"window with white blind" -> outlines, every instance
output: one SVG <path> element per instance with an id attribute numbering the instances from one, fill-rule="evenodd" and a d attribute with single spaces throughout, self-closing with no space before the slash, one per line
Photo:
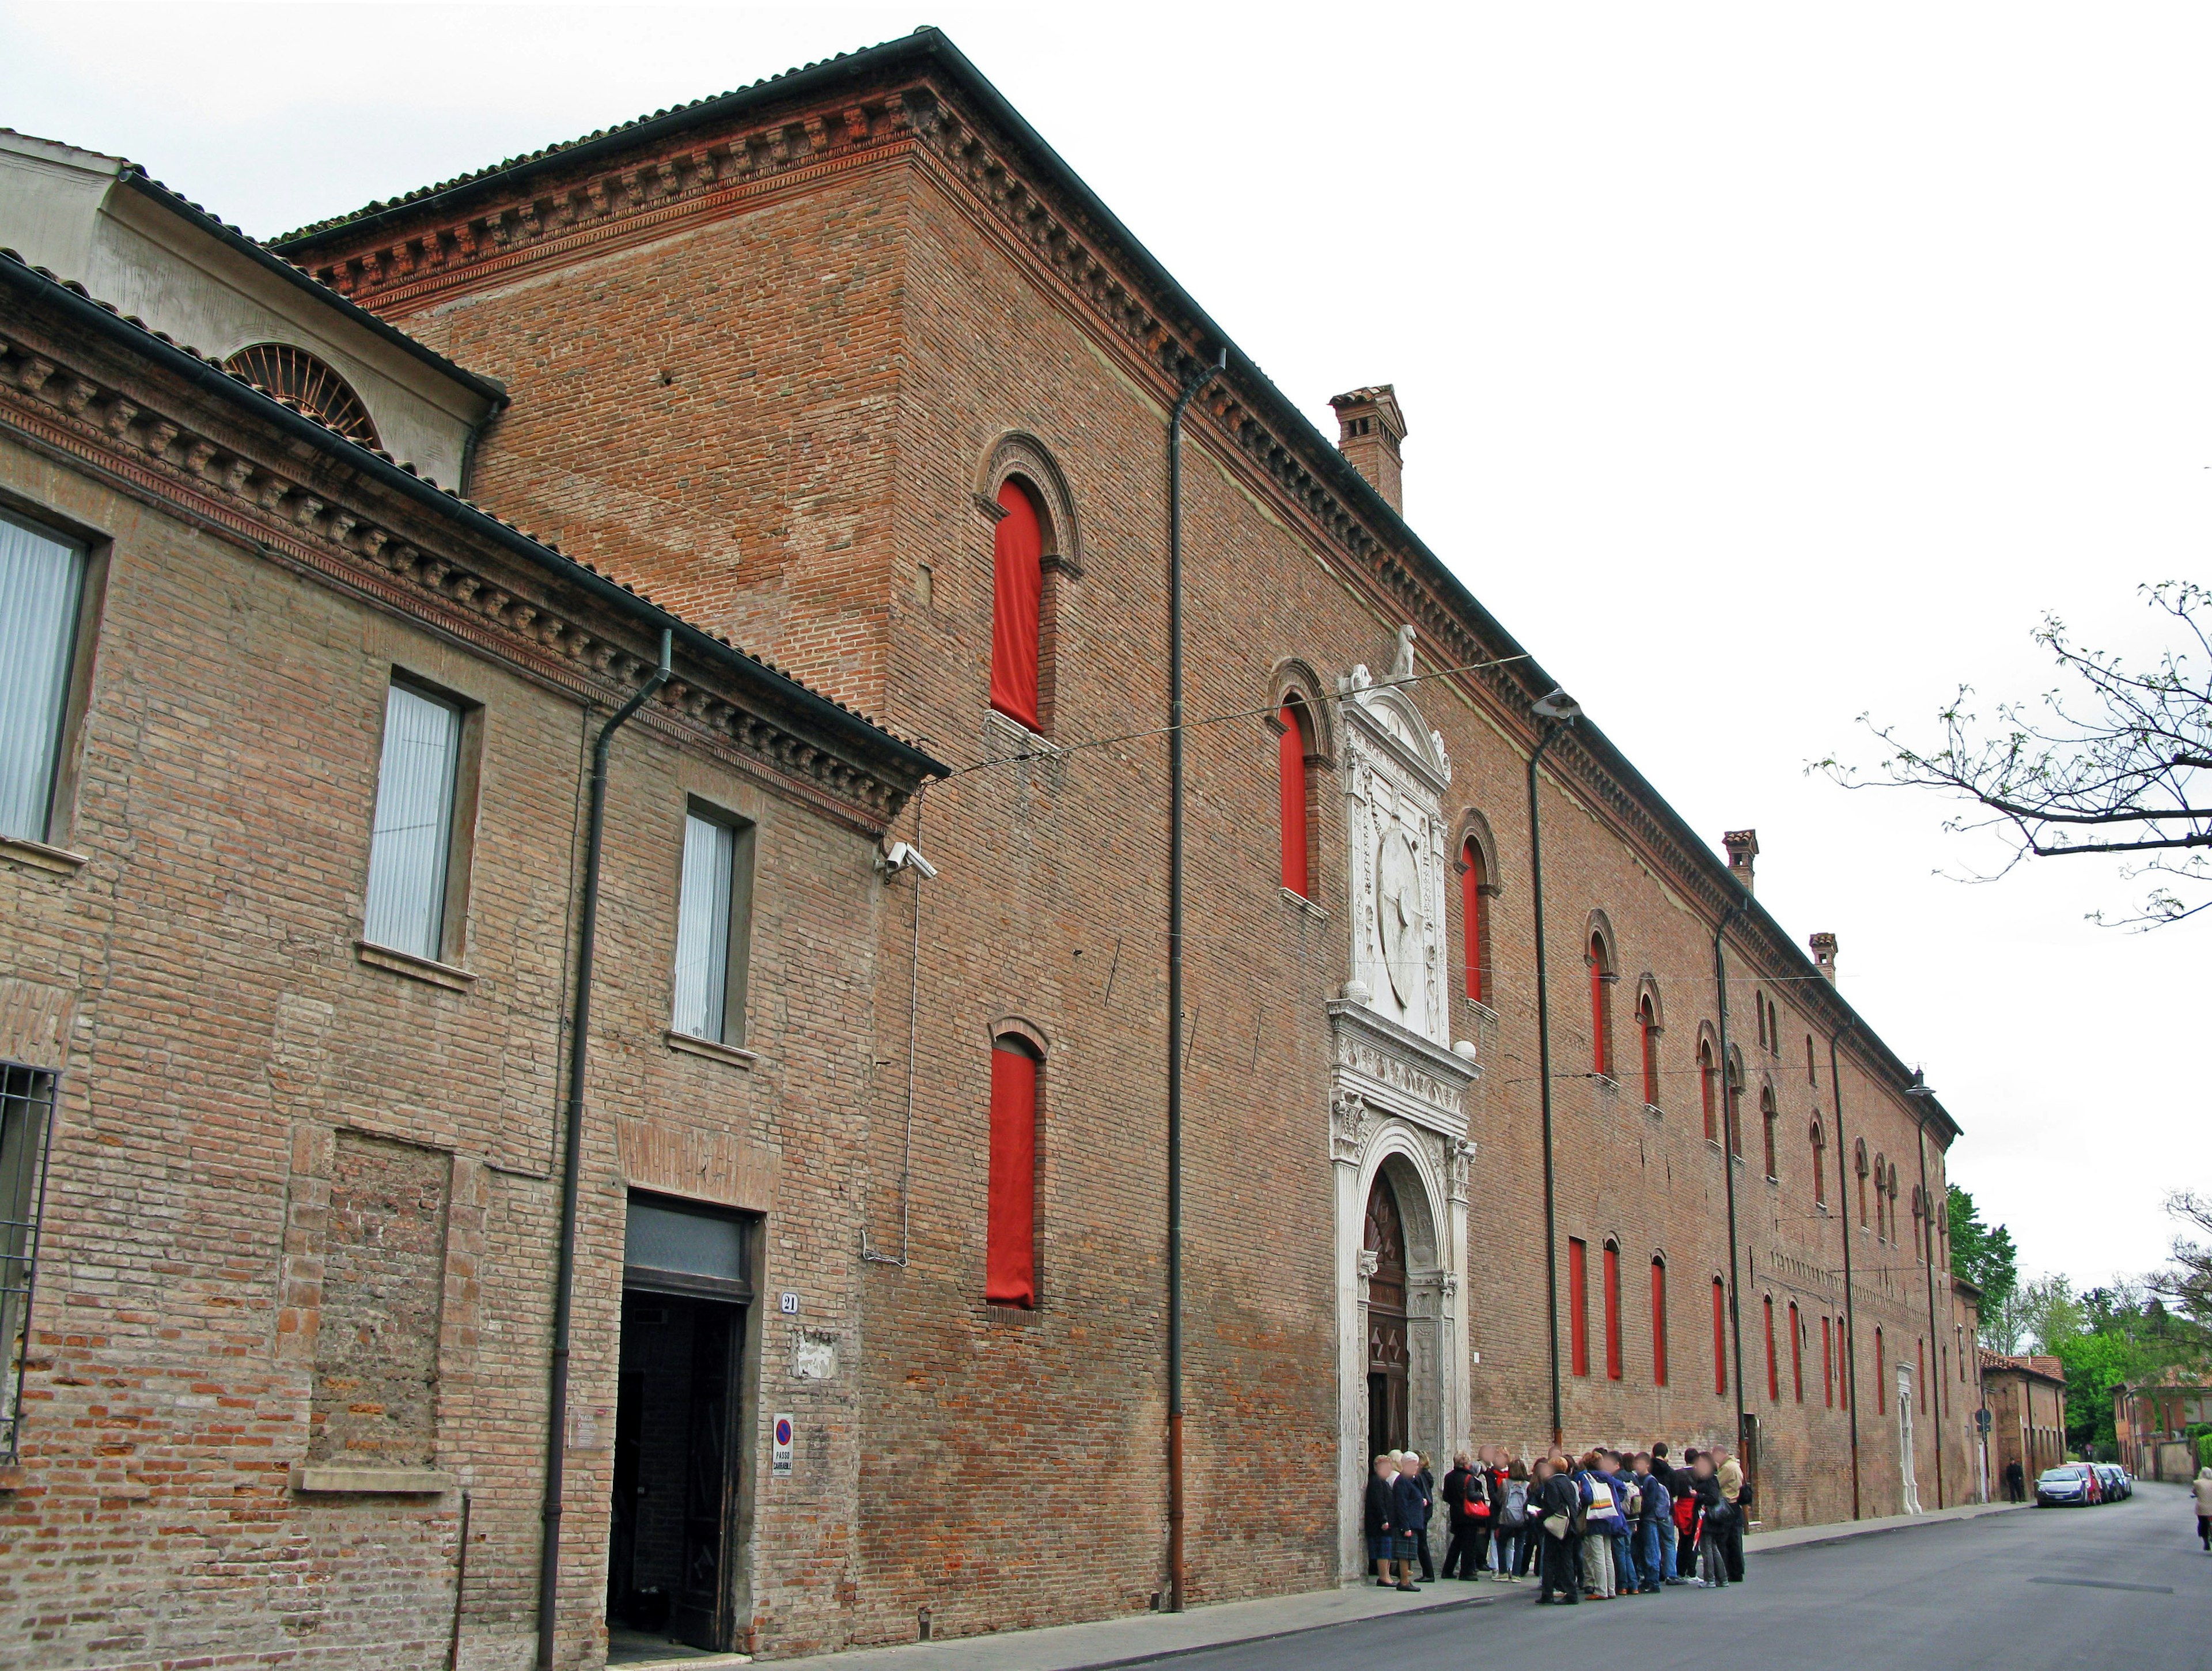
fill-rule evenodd
<path id="1" fill-rule="evenodd" d="M 370 861 L 363 938 L 372 944 L 434 961 L 444 957 L 457 784 L 459 771 L 463 714 L 458 704 L 396 681 L 389 688 Z"/>
<path id="2" fill-rule="evenodd" d="M 59 768 L 85 564 L 85 552 L 58 535 L 0 516 L 0 836 L 36 842 L 47 841 Z"/>
<path id="3" fill-rule="evenodd" d="M 751 887 L 751 828 L 694 810 L 686 816 L 679 902 L 672 1025 L 675 1034 L 733 1046 L 744 1043 L 747 954 Z"/>

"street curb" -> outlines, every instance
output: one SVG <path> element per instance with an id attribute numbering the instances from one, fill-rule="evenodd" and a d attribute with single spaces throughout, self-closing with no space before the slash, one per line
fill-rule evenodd
<path id="1" fill-rule="evenodd" d="M 1990 1505 L 1972 1515 L 1942 1514 L 1895 1520 L 1885 1524 L 1861 1525 L 1841 1522 L 1833 1531 L 1821 1536 L 1795 1538 L 1784 1544 L 1748 1548 L 1746 1553 L 1768 1558 L 1796 1549 L 1821 1547 L 1859 1538 L 1924 1529 L 1942 1525 L 1962 1525 L 2029 1509 L 2033 1505 L 2023 1503 Z"/>
<path id="2" fill-rule="evenodd" d="M 1216 1642 L 1085 1662 L 1064 1668 L 1060 1671 L 1119 1671 L 1122 1668 L 1139 1666 L 1328 1631 L 1345 1629 L 1386 1619 L 1431 1613 L 1477 1608 L 1498 1604 L 1504 1599 L 1490 1595 L 1422 1603 L 1389 1613 L 1371 1614 L 1358 1619 L 1340 1619 Z"/>

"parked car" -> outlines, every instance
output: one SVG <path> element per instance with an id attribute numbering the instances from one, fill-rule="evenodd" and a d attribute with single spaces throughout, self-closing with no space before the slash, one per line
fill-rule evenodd
<path id="1" fill-rule="evenodd" d="M 2118 1501 L 2132 1495 L 2131 1481 L 2124 1468 L 2116 1464 L 2101 1463 L 2094 1465 L 2101 1485 L 2100 1498 L 2104 1501 Z"/>
<path id="2" fill-rule="evenodd" d="M 2044 1471 L 2036 1482 L 2035 1498 L 2037 1507 L 2058 1506 L 2084 1506 L 2097 1501 L 2097 1482 L 2088 1465 L 2075 1463 L 2058 1466 Z"/>

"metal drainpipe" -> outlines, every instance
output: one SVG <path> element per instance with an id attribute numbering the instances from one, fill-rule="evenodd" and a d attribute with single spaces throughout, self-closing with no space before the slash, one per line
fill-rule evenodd
<path id="1" fill-rule="evenodd" d="M 1916 1107 L 1917 1150 L 1923 1205 L 1923 1253 L 1928 1285 L 1929 1342 L 1941 1351 L 1934 1284 L 1935 1205 L 1928 1190 L 1926 1159 L 1926 1135 L 1924 1117 Z M 1936 1455 L 1938 1509 L 1947 1506 L 1943 1454 L 1945 1429 L 1942 1400 L 1945 1387 L 1939 1377 L 1933 1390 L 1931 1406 L 1936 1438 Z M 1929 1365 L 1924 1353 L 1919 1371 L 1924 1381 Z"/>
<path id="2" fill-rule="evenodd" d="M 1185 383 L 1171 409 L 1167 441 L 1169 480 L 1170 832 L 1167 1110 L 1168 1330 L 1169 1612 L 1184 1609 L 1185 1582 L 1182 1362 L 1183 1351 L 1182 1154 L 1184 809 L 1183 660 L 1181 437 L 1183 416 L 1192 400 L 1225 369 L 1225 345 L 1212 365 L 1203 367 Z"/>
<path id="3" fill-rule="evenodd" d="M 1735 1448 L 1741 1467 L 1746 1418 L 1742 1358 L 1739 1284 L 1741 1264 L 1735 1183 L 1736 1143 L 1740 1135 L 1740 1115 L 1730 1089 L 1728 1021 L 1729 1013 L 1723 948 L 1723 937 L 1729 924 L 1744 914 L 1744 903 L 1740 899 L 1724 912 L 1714 931 L 1713 954 L 1718 1015 L 1718 1039 L 1722 1092 L 1722 1133 L 1730 1264 L 1728 1290 L 1735 1392 Z"/>
<path id="4" fill-rule="evenodd" d="M 1850 1425 L 1854 1521 L 1862 1517 L 1859 1417 L 1859 1396 L 1856 1375 L 1856 1324 L 1851 1253 L 1852 1242 L 1850 1184 L 1845 1181 L 1844 1210 L 1842 1213 L 1846 1340 L 1843 1351 L 1844 1373 L 1848 1381 L 1847 1403 Z M 1831 1036 L 1831 1069 L 1839 1167 L 1848 1167 L 1848 1149 L 1842 1104 L 1838 1040 L 1856 1025 L 1850 1021 Z M 1850 1179 L 1849 1171 L 1839 1173 L 1839 1179 Z"/>
<path id="5" fill-rule="evenodd" d="M 1542 757 L 1564 729 L 1562 722 L 1548 720 L 1527 767 L 1539 1052 L 1539 1075 L 1545 1210 L 1545 1259 L 1552 1445 L 1555 1449 L 1563 1443 L 1562 1391 L 1559 1356 L 1553 1117 L 1538 771 Z"/>
<path id="6" fill-rule="evenodd" d="M 586 842 L 571 1028 L 562 1177 L 562 1192 L 550 1367 L 545 1479 L 538 1592 L 537 1668 L 550 1671 L 554 1664 L 567 1412 L 586 1052 L 610 750 L 613 734 L 642 708 L 672 675 L 672 633 L 662 630 L 658 668 L 602 727 L 594 747 L 589 790 Z"/>

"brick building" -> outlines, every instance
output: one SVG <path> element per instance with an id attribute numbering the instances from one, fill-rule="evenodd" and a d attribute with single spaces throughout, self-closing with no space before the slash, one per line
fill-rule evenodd
<path id="1" fill-rule="evenodd" d="M 1800 946 L 1754 900 L 1755 834 L 1729 832 L 1723 859 L 1681 820 L 1399 515 L 1407 418 L 1386 385 L 1340 396 L 1332 447 L 942 36 L 930 30 L 311 227 L 276 247 L 336 295 L 488 380 L 507 398 L 470 448 L 470 497 L 927 747 L 956 770 L 899 811 L 890 832 L 929 858 L 878 894 L 856 857 L 830 908 L 865 914 L 866 944 L 833 945 L 835 1009 L 778 1010 L 836 1084 L 833 1179 L 815 1179 L 794 1253 L 840 1298 L 836 1382 L 820 1387 L 786 1479 L 757 1426 L 712 1640 L 777 1656 L 912 1636 L 924 1608 L 942 1636 L 1142 1610 L 1167 1589 L 1166 1333 L 1167 423 L 1180 394 L 1212 366 L 1184 420 L 1188 874 L 1183 1076 L 1188 1597 L 1200 1601 L 1325 1586 L 1358 1571 L 1357 1485 L 1375 1446 L 1741 1441 L 1769 1525 L 1888 1513 L 1972 1495 L 1971 1320 L 1948 1284 L 1944 1168 L 1958 1127 L 1838 989 L 1833 935 Z M 483 1388 L 514 1411 L 477 1492 L 507 1531 L 463 1597 L 465 1663 L 523 1662 L 533 1382 Z M 562 1663 L 593 1663 L 619 1546 L 606 1452 L 579 1444 L 559 1619 Z M 616 1292 L 603 1266 L 585 1406 L 617 1411 Z M 1076 1536 L 1042 1536 L 1027 1508 L 1040 1495 L 1082 1505 Z M 812 1357 L 748 1363 L 763 1401 Z"/>
<path id="2" fill-rule="evenodd" d="M 2112 1394 L 2119 1460 L 2135 1474 L 2144 1478 L 2185 1483 L 2194 1479 L 2202 1462 L 2191 1433 L 2212 1424 L 2212 1376 L 2177 1367 L 2169 1369 L 2157 1381 L 2116 1387 Z"/>
<path id="3" fill-rule="evenodd" d="M 1988 1466 L 1994 1489 L 2002 1484 L 2007 1467 L 2018 1461 L 2030 1490 L 2038 1474 L 2067 1458 L 2065 1382 L 2063 1363 L 2053 1356 L 2004 1356 L 1984 1352 L 1980 1358 L 1984 1400 L 1992 1415 Z"/>

